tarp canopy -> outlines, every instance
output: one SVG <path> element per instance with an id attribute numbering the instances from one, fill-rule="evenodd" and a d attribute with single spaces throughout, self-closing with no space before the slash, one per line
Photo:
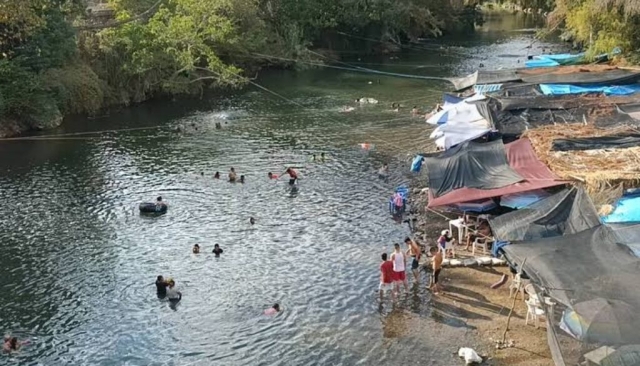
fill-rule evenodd
<path id="1" fill-rule="evenodd" d="M 519 209 L 527 207 L 541 200 L 550 196 L 551 194 L 541 189 L 532 191 L 516 193 L 507 195 L 501 197 L 500 201 L 500 205 L 504 207 L 508 207 L 516 209 Z"/>
<path id="2" fill-rule="evenodd" d="M 532 282 L 542 287 L 553 298 L 565 305 L 579 312 L 590 312 L 585 308 L 585 304 L 598 299 L 618 303 L 624 303 L 628 308 L 640 309 L 640 287 L 637 282 L 640 275 L 640 261 L 629 248 L 627 244 L 640 242 L 640 226 L 614 227 L 601 225 L 594 228 L 570 235 L 560 237 L 546 238 L 517 245 L 510 245 L 503 248 L 508 260 L 526 273 Z M 630 326 L 640 329 L 640 313 L 636 312 L 620 314 L 613 319 L 606 319 L 607 326 L 624 328 Z M 636 331 L 621 338 L 622 331 L 615 334 L 615 338 L 599 340 L 606 344 L 640 344 L 640 332 Z"/>
<path id="3" fill-rule="evenodd" d="M 608 95 L 631 95 L 640 92 L 640 84 L 606 86 L 588 85 L 582 85 L 582 86 L 566 84 L 540 84 L 539 86 L 544 95 L 557 95 L 578 94 L 601 93 Z"/>
<path id="4" fill-rule="evenodd" d="M 435 197 L 439 197 L 447 193 L 464 187 L 482 189 L 493 189 L 503 187 L 524 180 L 509 166 L 503 142 L 499 140 L 483 143 L 469 141 L 448 150 L 436 157 L 425 158 L 429 176 L 429 193 Z M 470 198 L 463 201 L 469 201 L 488 197 Z M 447 204 L 457 203 L 462 201 L 452 201 Z"/>
<path id="5" fill-rule="evenodd" d="M 534 240 L 541 238 L 567 235 L 590 229 L 601 224 L 596 210 L 588 196 L 583 189 L 575 188 L 567 188 L 545 199 L 539 201 L 525 208 L 492 218 L 488 221 L 497 240 L 514 242 Z"/>
<path id="6" fill-rule="evenodd" d="M 436 138 L 438 139 L 436 143 L 439 148 L 448 149 L 464 142 L 476 139 L 485 135 L 491 131 L 491 128 L 484 127 L 480 125 L 460 123 L 461 124 L 453 124 L 447 123 L 436 128 L 431 134 L 431 138 Z"/>
<path id="7" fill-rule="evenodd" d="M 586 150 L 603 149 L 630 148 L 631 147 L 640 146 L 640 134 L 630 134 L 628 135 L 614 135 L 595 137 L 564 139 L 557 139 L 552 142 L 552 151 L 582 151 Z"/>
<path id="8" fill-rule="evenodd" d="M 528 139 L 524 138 L 505 145 L 499 140 L 488 143 L 468 142 L 449 150 L 437 157 L 431 157 L 426 159 L 430 185 L 428 207 L 444 206 L 462 202 L 477 200 L 540 189 L 564 184 L 543 163 L 539 161 Z M 492 150 L 479 155 L 476 150 Z M 506 163 L 502 158 L 506 152 Z"/>
<path id="9" fill-rule="evenodd" d="M 442 110 L 427 119 L 427 123 L 435 125 L 460 123 L 471 124 L 488 128 L 492 127 L 492 117 L 486 105 L 486 97 L 483 95 L 477 94 L 457 103 L 445 103 Z"/>

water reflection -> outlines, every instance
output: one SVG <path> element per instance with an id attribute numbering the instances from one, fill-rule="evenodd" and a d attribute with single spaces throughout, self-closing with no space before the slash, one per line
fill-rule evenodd
<path id="1" fill-rule="evenodd" d="M 90 130 L 150 127 L 122 132 L 106 132 L 89 139 L 6 143 L 0 146 L 0 215 L 2 219 L 0 289 L 6 296 L 2 311 L 3 330 L 35 340 L 33 345 L 13 357 L 25 364 L 175 365 L 388 364 L 415 363 L 416 358 L 443 365 L 451 364 L 450 346 L 468 335 L 445 327 L 432 317 L 430 298 L 422 283 L 395 304 L 377 301 L 378 255 L 408 234 L 408 226 L 389 217 L 387 203 L 394 188 L 412 177 L 407 173 L 412 155 L 431 148 L 424 122 L 407 111 L 391 112 L 390 103 L 400 101 L 426 109 L 438 100 L 444 86 L 442 82 L 385 78 L 369 86 L 370 76 L 325 69 L 298 73 L 279 71 L 264 75 L 259 82 L 306 107 L 301 108 L 254 90 L 197 101 L 150 103 L 97 120 L 67 123 L 58 133 Z M 388 64 L 431 65 L 419 71 L 433 76 L 472 68 L 477 57 L 490 57 L 531 44 L 530 35 L 495 33 L 477 34 L 478 45 L 460 47 L 461 54 L 410 51 L 397 60 L 369 60 Z M 176 278 L 184 298 L 172 312 L 167 301 L 157 299 L 152 281 L 159 275 Z M 157 217 L 140 216 L 137 204 L 151 200 L 160 194 L 171 205 L 167 214 Z M 288 166 L 301 166 L 300 186 L 289 187 L 286 181 L 269 181 L 267 172 L 281 172 Z M 363 95 L 381 100 L 381 105 L 363 107 L 347 115 L 339 112 L 340 107 Z M 225 172 L 232 166 L 248 179 L 244 185 L 213 179 L 214 171 Z M 286 310 L 273 319 L 262 316 L 262 310 L 278 301 Z M 377 172 L 382 163 L 390 163 L 389 180 L 378 179 Z M 319 151 L 328 154 L 327 162 L 313 162 L 308 158 Z M 225 249 L 218 259 L 210 252 L 216 242 Z M 197 256 L 190 252 L 196 242 L 203 248 Z M 361 143 L 375 144 L 375 149 L 363 152 Z M 499 62 L 514 63 L 508 56 Z M 247 218 L 256 217 L 253 227 Z"/>

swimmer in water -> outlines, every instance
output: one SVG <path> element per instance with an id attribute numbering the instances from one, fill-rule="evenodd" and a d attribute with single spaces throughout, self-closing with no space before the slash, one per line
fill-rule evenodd
<path id="1" fill-rule="evenodd" d="M 393 112 L 398 112 L 399 110 L 400 104 L 398 103 L 392 103 L 392 107 L 391 107 Z"/>
<path id="2" fill-rule="evenodd" d="M 181 292 L 176 290 L 175 286 L 175 282 L 173 279 L 169 279 L 168 282 L 167 294 L 167 298 L 172 302 L 176 302 L 180 301 L 182 296 Z"/>
<path id="3" fill-rule="evenodd" d="M 162 200 L 162 197 L 160 196 L 158 196 L 156 201 L 156 205 L 157 207 L 161 207 L 166 206 L 166 202 L 165 204 Z"/>
<path id="4" fill-rule="evenodd" d="M 237 178 L 237 175 L 234 168 L 232 166 L 228 175 L 229 179 L 229 182 L 235 182 Z"/>
<path id="5" fill-rule="evenodd" d="M 200 253 L 200 248 L 199 244 L 195 244 L 192 250 L 193 253 L 196 254 Z"/>
<path id="6" fill-rule="evenodd" d="M 320 155 L 320 159 L 321 161 L 325 161 L 325 154 L 323 151 Z"/>
<path id="7" fill-rule="evenodd" d="M 19 341 L 16 337 L 12 337 L 3 343 L 3 351 L 7 353 L 10 353 L 18 350 L 22 347 L 21 346 L 25 345 L 29 343 L 29 341 Z M 5 340 L 6 340 L 8 336 L 5 336 Z"/>
<path id="8" fill-rule="evenodd" d="M 166 296 L 168 284 L 163 277 L 164 276 L 158 275 L 155 283 L 157 290 L 157 295 L 159 298 L 163 298 Z"/>
<path id="9" fill-rule="evenodd" d="M 415 116 L 419 114 L 419 110 L 418 110 L 417 106 L 414 106 L 412 109 L 411 113 L 414 117 Z"/>
<path id="10" fill-rule="evenodd" d="M 245 177 L 246 176 L 242 175 L 240 177 L 240 183 L 245 183 Z"/>
<path id="11" fill-rule="evenodd" d="M 219 244 L 215 244 L 212 253 L 214 253 L 216 257 L 219 257 L 223 252 L 224 251 L 220 248 Z"/>
<path id="12" fill-rule="evenodd" d="M 268 178 L 272 180 L 274 179 L 278 179 L 278 175 L 273 174 L 272 172 L 268 172 Z"/>
<path id="13" fill-rule="evenodd" d="M 256 221 L 253 217 L 250 217 L 249 221 L 251 225 L 254 225 Z"/>
<path id="14" fill-rule="evenodd" d="M 388 175 L 388 166 L 387 164 L 383 164 L 381 168 L 380 168 L 378 172 L 379 178 L 383 179 L 387 177 Z"/>
<path id="15" fill-rule="evenodd" d="M 264 313 L 264 314 L 269 316 L 277 314 L 279 311 L 280 313 L 280 307 L 278 303 L 276 303 L 270 308 L 265 310 Z"/>
<path id="16" fill-rule="evenodd" d="M 214 179 L 220 179 L 220 174 L 217 170 L 214 175 Z"/>

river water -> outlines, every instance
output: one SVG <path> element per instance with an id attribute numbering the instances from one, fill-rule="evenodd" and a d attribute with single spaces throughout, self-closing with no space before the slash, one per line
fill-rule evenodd
<path id="1" fill-rule="evenodd" d="M 432 316 L 429 294 L 420 285 L 394 305 L 387 301 L 380 305 L 376 297 L 379 255 L 410 233 L 406 225 L 393 222 L 387 211 L 387 200 L 395 186 L 409 181 L 407 165 L 412 154 L 428 148 L 427 130 L 423 119 L 409 116 L 412 105 L 429 110 L 449 86 L 443 82 L 372 76 L 336 69 L 265 72 L 256 82 L 280 96 L 252 87 L 235 93 L 189 101 L 148 103 L 100 118 L 71 120 L 53 134 L 111 129 L 149 128 L 66 137 L 54 140 L 3 142 L 0 146 L 0 255 L 1 331 L 30 339 L 33 343 L 14 355 L 0 357 L 0 364 L 77 365 L 345 365 L 451 364 L 458 345 L 447 338 L 447 327 L 455 320 Z M 511 17 L 492 19 L 477 34 L 416 46 L 392 60 L 388 57 L 352 61 L 360 66 L 395 72 L 437 76 L 459 75 L 474 71 L 482 62 L 487 68 L 520 66 L 528 54 L 539 53 L 545 44 L 533 41 L 532 19 Z M 184 299 L 174 308 L 156 297 L 153 281 L 158 274 L 175 278 Z M 167 214 L 159 217 L 140 216 L 137 203 L 152 200 L 159 194 L 171 205 Z M 300 167 L 299 189 L 292 191 L 284 181 L 268 181 L 267 171 L 280 172 L 288 165 Z M 213 179 L 215 170 L 225 174 L 231 166 L 248 179 L 244 185 Z M 348 114 L 338 110 L 361 96 L 377 98 L 382 104 L 361 107 Z M 412 314 L 430 326 L 416 332 L 401 314 Z M 261 315 L 263 310 L 278 301 L 285 310 L 273 319 Z M 379 180 L 375 172 L 383 162 L 392 164 L 390 181 Z M 326 152 L 327 162 L 310 162 L 311 154 Z M 400 113 L 391 112 L 389 103 L 401 101 L 406 107 Z M 453 335 L 457 341 L 467 339 L 469 332 L 463 327 Z M 225 250 L 219 259 L 210 254 L 215 242 Z M 192 245 L 200 243 L 203 253 L 191 254 Z M 373 144 L 368 152 L 360 148 L 360 142 Z M 249 225 L 249 217 L 256 217 L 256 225 Z M 171 132 L 179 125 L 185 133 Z"/>

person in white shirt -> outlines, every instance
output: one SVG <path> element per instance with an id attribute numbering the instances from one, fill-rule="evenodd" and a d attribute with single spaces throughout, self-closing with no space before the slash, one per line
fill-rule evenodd
<path id="1" fill-rule="evenodd" d="M 175 287 L 175 282 L 173 279 L 169 279 L 168 283 L 168 287 L 166 293 L 166 297 L 172 302 L 177 302 L 181 300 L 182 295 Z"/>
<path id="2" fill-rule="evenodd" d="M 405 291 L 408 292 L 408 283 L 406 277 L 406 256 L 401 252 L 399 243 L 394 243 L 394 251 L 391 256 L 391 260 L 393 264 L 393 273 L 394 285 L 396 293 L 399 292 L 400 285 L 401 281 L 404 285 Z"/>

